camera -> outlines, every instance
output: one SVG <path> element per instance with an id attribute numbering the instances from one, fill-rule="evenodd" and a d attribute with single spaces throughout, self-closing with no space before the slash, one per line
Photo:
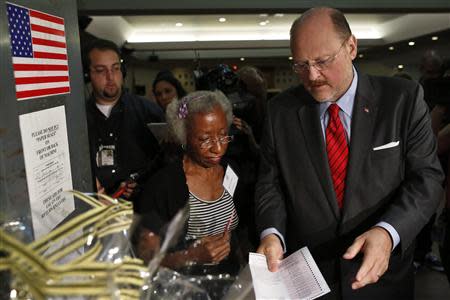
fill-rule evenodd
<path id="1" fill-rule="evenodd" d="M 223 92 L 231 102 L 233 109 L 233 113 L 236 117 L 241 118 L 249 114 L 253 109 L 255 105 L 255 97 L 246 91 L 245 85 L 239 80 L 239 76 L 225 64 L 220 64 L 209 70 L 198 70 L 194 71 L 194 75 L 196 82 L 196 90 L 209 90 L 213 91 L 217 89 Z"/>

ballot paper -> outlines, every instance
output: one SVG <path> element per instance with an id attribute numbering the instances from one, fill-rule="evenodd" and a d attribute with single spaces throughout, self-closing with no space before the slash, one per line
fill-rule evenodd
<path id="1" fill-rule="evenodd" d="M 307 247 L 303 247 L 280 262 L 279 269 L 277 272 L 270 272 L 268 269 L 266 259 L 264 255 L 256 253 L 249 253 L 249 264 L 251 272 L 256 299 L 315 299 L 330 292 L 330 290 Z"/>

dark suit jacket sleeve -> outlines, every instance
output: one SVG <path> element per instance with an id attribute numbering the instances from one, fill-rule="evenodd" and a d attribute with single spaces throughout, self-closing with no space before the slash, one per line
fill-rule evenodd
<path id="1" fill-rule="evenodd" d="M 443 174 L 436 153 L 436 140 L 431 128 L 431 122 L 428 110 L 426 104 L 423 100 L 423 90 L 418 84 L 415 90 L 411 92 L 410 99 L 413 104 L 407 107 L 409 115 L 408 129 L 405 137 L 402 137 L 405 144 L 405 159 L 404 178 L 393 199 L 392 203 L 386 211 L 381 220 L 389 223 L 396 229 L 400 236 L 401 249 L 403 253 L 411 244 L 420 230 L 428 221 L 431 215 L 435 212 L 442 194 L 441 184 L 443 179 Z"/>
<path id="2" fill-rule="evenodd" d="M 275 152 L 276 150 L 276 138 L 273 134 L 272 122 L 270 114 L 268 112 L 265 122 L 261 144 L 261 158 L 258 181 L 256 186 L 255 197 L 255 205 L 257 232 L 258 235 L 264 230 L 272 227 L 278 230 L 284 237 L 286 228 L 286 214 L 284 198 L 281 189 L 279 178 L 280 174 L 277 165 Z"/>

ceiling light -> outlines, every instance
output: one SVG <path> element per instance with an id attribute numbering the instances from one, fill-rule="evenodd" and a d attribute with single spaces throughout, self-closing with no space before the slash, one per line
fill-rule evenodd
<path id="1" fill-rule="evenodd" d="M 199 33 L 191 31 L 181 32 L 174 30 L 171 32 L 163 32 L 159 33 L 147 32 L 135 32 L 126 40 L 131 43 L 143 43 L 166 42 L 184 42 L 207 41 L 253 41 L 272 40 L 277 41 L 281 40 L 285 41 L 289 41 L 289 33 L 285 31 L 281 32 L 274 31 L 272 32 L 266 32 L 265 30 L 261 30 L 261 32 L 246 32 L 226 31 L 218 33 L 217 31 L 209 32 L 208 31 Z"/>
<path id="2" fill-rule="evenodd" d="M 411 41 L 407 44 L 410 46 L 414 46 L 415 44 L 415 42 L 413 41 Z"/>
<path id="3" fill-rule="evenodd" d="M 277 13 L 273 16 L 278 17 L 284 17 L 284 14 L 282 13 Z"/>
<path id="4" fill-rule="evenodd" d="M 182 27 L 183 25 L 184 24 L 179 22 L 174 25 L 177 27 Z"/>
<path id="5" fill-rule="evenodd" d="M 226 22 L 226 18 L 222 17 L 220 19 L 219 17 L 219 22 Z"/>
<path id="6" fill-rule="evenodd" d="M 246 58 L 242 57 L 241 56 L 240 61 L 245 61 L 245 59 Z"/>
<path id="7" fill-rule="evenodd" d="M 380 29 L 381 28 L 379 28 L 375 26 L 359 26 L 357 25 L 352 27 L 352 31 L 354 35 L 355 35 L 357 39 L 381 39 L 385 36 L 384 35 Z"/>
<path id="8" fill-rule="evenodd" d="M 259 14 L 259 17 L 264 18 L 268 17 L 268 14 L 264 14 L 266 13 L 262 14 Z"/>
<path id="9" fill-rule="evenodd" d="M 359 58 L 363 58 L 365 56 L 363 54 L 359 54 L 358 56 Z"/>
<path id="10" fill-rule="evenodd" d="M 288 30 L 278 28 L 278 27 L 272 29 L 268 32 L 265 30 L 239 30 L 231 29 L 226 26 L 220 31 L 215 30 L 212 28 L 207 28 L 201 31 L 190 28 L 192 24 L 190 24 L 185 27 L 180 27 L 157 31 L 135 30 L 125 39 L 130 43 L 143 43 L 166 42 L 184 42 L 207 41 L 276 41 L 289 41 L 289 34 Z M 358 39 L 379 39 L 384 37 L 376 28 L 356 28 L 354 31 L 352 27 L 352 30 Z M 261 19 L 254 25 L 263 26 L 273 25 L 266 23 L 265 19 Z"/>
<path id="11" fill-rule="evenodd" d="M 433 36 L 431 39 L 434 41 L 438 40 L 440 38 L 437 36 Z"/>
<path id="12" fill-rule="evenodd" d="M 293 57 L 291 56 L 288 57 L 289 60 L 293 60 Z"/>
<path id="13" fill-rule="evenodd" d="M 401 64 L 396 67 L 399 69 L 403 69 L 404 67 L 405 66 Z"/>
<path id="14" fill-rule="evenodd" d="M 388 49 L 391 51 L 395 50 L 394 49 L 394 46 L 390 46 Z"/>

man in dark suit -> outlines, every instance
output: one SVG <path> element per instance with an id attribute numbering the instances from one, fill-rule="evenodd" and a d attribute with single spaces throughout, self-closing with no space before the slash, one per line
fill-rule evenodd
<path id="1" fill-rule="evenodd" d="M 287 90 L 270 101 L 261 146 L 261 168 L 256 190 L 256 218 L 261 240 L 258 252 L 266 256 L 269 269 L 274 272 L 280 259 L 304 246 L 308 246 L 332 291 L 324 299 L 410 299 L 414 297 L 412 259 L 414 239 L 438 205 L 443 177 L 436 154 L 436 144 L 422 90 L 416 83 L 402 79 L 367 76 L 357 72 L 352 63 L 357 54 L 357 43 L 343 14 L 332 8 L 315 8 L 305 12 L 291 27 L 291 49 L 294 60 L 293 68 L 303 85 Z"/>

